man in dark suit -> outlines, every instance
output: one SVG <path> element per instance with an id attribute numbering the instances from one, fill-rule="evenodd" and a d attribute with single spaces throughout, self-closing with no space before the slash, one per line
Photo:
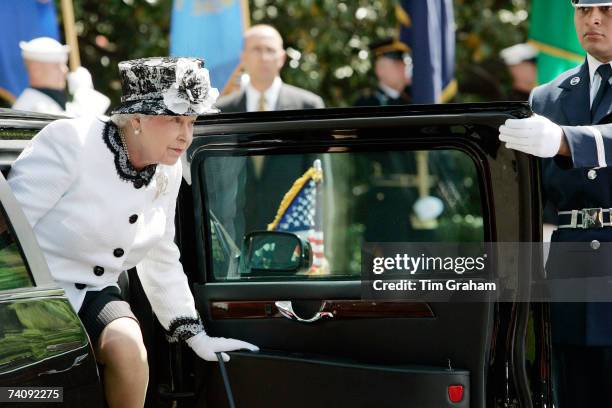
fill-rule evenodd
<path id="1" fill-rule="evenodd" d="M 506 142 L 507 147 L 543 158 L 543 183 L 545 200 L 553 204 L 558 214 L 558 228 L 552 235 L 552 245 L 547 264 L 547 272 L 551 278 L 575 278 L 609 274 L 608 248 L 600 247 L 602 242 L 612 242 L 611 208 L 612 204 L 612 168 L 608 168 L 607 163 L 612 163 L 612 95 L 611 85 L 612 67 L 612 1 L 596 0 L 571 0 L 575 7 L 574 22 L 579 41 L 587 53 L 586 61 L 580 66 L 565 72 L 549 83 L 534 89 L 529 100 L 536 115 L 526 119 L 508 121 L 500 129 L 500 140 Z M 552 330 L 553 350 L 556 357 L 554 366 L 557 406 L 561 408 L 573 407 L 610 406 L 607 393 L 612 385 L 612 303 L 592 303 L 587 298 L 584 303 L 552 303 Z M 571 242 L 581 250 L 568 255 L 556 242 Z"/>
<path id="2" fill-rule="evenodd" d="M 309 91 L 284 83 L 280 78 L 280 72 L 286 60 L 282 37 L 274 27 L 261 24 L 249 28 L 244 34 L 244 49 L 241 56 L 241 62 L 246 71 L 249 79 L 239 90 L 220 98 L 217 103 L 217 107 L 224 113 L 235 112 L 307 109 L 324 108 L 324 103 L 321 97 Z"/>
<path id="3" fill-rule="evenodd" d="M 374 43 L 370 46 L 371 52 L 374 56 L 374 69 L 378 82 L 378 86 L 374 89 L 367 90 L 355 101 L 355 106 L 371 106 L 402 105 L 412 103 L 410 86 L 412 78 L 412 61 L 409 55 L 409 49 L 407 45 L 400 41 L 393 38 L 388 38 Z"/>
<path id="4" fill-rule="evenodd" d="M 312 165 L 314 158 L 306 155 L 265 156 L 237 157 L 224 164 L 215 183 L 215 190 L 228 199 L 220 199 L 216 213 L 233 237 L 239 242 L 244 234 L 254 230 L 264 230 L 273 220 L 284 194 L 290 189 L 294 181 L 298 178 Z M 244 46 L 241 61 L 249 78 L 242 86 L 240 90 L 220 98 L 215 105 L 224 113 L 263 111 L 315 109 L 325 107 L 322 98 L 309 91 L 284 83 L 279 76 L 286 59 L 282 38 L 274 27 L 267 25 L 256 25 L 245 31 Z M 238 180 L 236 194 L 228 194 L 228 186 L 232 185 Z"/>

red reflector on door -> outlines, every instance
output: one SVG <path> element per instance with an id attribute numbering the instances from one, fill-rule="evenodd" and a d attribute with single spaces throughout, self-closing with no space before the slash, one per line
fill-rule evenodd
<path id="1" fill-rule="evenodd" d="M 458 403 L 462 401 L 463 397 L 464 390 L 464 386 L 462 385 L 451 385 L 449 386 L 448 387 L 448 394 L 450 401 L 454 403 Z"/>

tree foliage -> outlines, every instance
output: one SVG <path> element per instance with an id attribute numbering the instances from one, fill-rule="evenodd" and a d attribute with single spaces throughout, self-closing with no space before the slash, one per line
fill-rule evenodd
<path id="1" fill-rule="evenodd" d="M 288 57 L 282 76 L 289 83 L 309 89 L 323 96 L 328 106 L 350 106 L 362 90 L 375 84 L 368 47 L 371 42 L 396 33 L 395 0 L 249 0 L 251 23 L 269 23 L 278 28 L 285 40 Z M 120 94 L 120 85 L 118 81 L 117 64 L 121 60 L 158 55 L 168 55 L 172 0 L 74 0 L 82 64 L 92 72 L 96 88 L 110 96 L 116 104 Z M 528 9 L 528 0 L 455 0 L 457 47 L 456 70 L 460 88 L 459 101 L 500 99 L 510 86 L 508 77 L 497 56 L 501 48 L 526 40 Z"/>
<path id="2" fill-rule="evenodd" d="M 511 85 L 509 75 L 505 66 L 499 58 L 499 52 L 504 48 L 527 40 L 529 8 L 529 0 L 454 0 L 456 25 L 456 76 L 459 83 L 460 94 L 457 99 L 461 101 L 482 101 L 503 99 L 510 91 Z"/>
<path id="3" fill-rule="evenodd" d="M 121 92 L 117 65 L 119 61 L 150 56 L 167 55 L 169 47 L 169 31 L 172 0 L 73 0 L 80 55 L 82 65 L 89 69 L 93 76 L 96 89 L 104 93 L 112 99 L 114 105 L 118 103 Z M 60 1 L 56 0 L 58 10 L 60 10 Z"/>

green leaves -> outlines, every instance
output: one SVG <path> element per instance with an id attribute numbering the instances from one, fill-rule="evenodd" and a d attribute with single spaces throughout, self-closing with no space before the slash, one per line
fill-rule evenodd
<path id="1" fill-rule="evenodd" d="M 276 27 L 284 37 L 289 56 L 281 76 L 286 82 L 308 89 L 322 96 L 328 106 L 350 106 L 362 91 L 376 84 L 368 47 L 371 41 L 396 34 L 395 0 L 249 0 L 251 24 L 267 23 Z M 100 2 L 89 0 L 74 0 L 82 64 L 92 72 L 96 88 L 110 97 L 115 105 L 119 102 L 120 92 L 117 65 L 120 60 L 159 55 L 167 55 L 169 46 L 170 19 L 173 0 L 107 0 Z M 455 0 L 455 12 L 457 31 L 457 76 L 460 86 L 458 101 L 477 101 L 499 99 L 511 88 L 504 65 L 499 62 L 498 52 L 503 48 L 527 40 L 529 6 L 527 0 Z"/>

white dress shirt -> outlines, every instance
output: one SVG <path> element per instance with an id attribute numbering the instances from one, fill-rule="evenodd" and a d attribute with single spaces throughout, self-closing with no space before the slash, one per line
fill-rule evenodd
<path id="1" fill-rule="evenodd" d="M 379 83 L 379 88 L 391 99 L 398 99 L 401 93 L 395 89 L 392 88 L 382 83 Z"/>
<path id="2" fill-rule="evenodd" d="M 593 102 L 598 91 L 601 83 L 602 78 L 597 72 L 598 67 L 604 64 L 589 54 L 587 54 L 587 61 L 589 69 L 590 83 L 590 105 L 592 106 Z M 612 83 L 612 76 L 609 81 Z M 607 63 L 612 65 L 611 61 Z"/>
<path id="3" fill-rule="evenodd" d="M 264 92 L 265 110 L 268 111 L 272 111 L 276 110 L 277 103 L 282 85 L 282 80 L 277 76 L 270 87 Z M 246 104 L 248 112 L 259 111 L 259 102 L 261 94 L 258 90 L 253 87 L 250 82 L 246 84 Z"/>

